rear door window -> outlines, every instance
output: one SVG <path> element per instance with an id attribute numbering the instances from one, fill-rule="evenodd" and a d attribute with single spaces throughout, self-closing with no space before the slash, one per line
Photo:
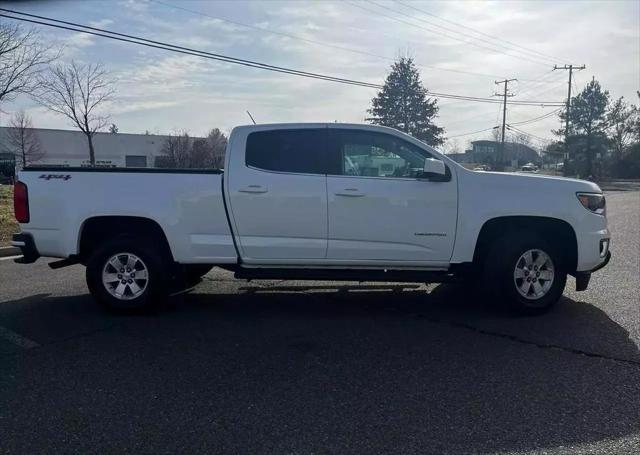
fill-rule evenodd
<path id="1" fill-rule="evenodd" d="M 326 174 L 326 154 L 327 130 L 323 128 L 316 129 L 285 129 L 250 133 L 247 138 L 245 161 L 247 166 L 269 171 L 292 173 L 315 174 Z"/>

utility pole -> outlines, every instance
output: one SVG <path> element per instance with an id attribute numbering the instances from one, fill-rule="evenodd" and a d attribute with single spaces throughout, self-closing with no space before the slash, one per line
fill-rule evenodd
<path id="1" fill-rule="evenodd" d="M 496 160 L 497 168 L 496 170 L 502 171 L 504 169 L 503 162 L 505 154 L 505 139 L 506 117 L 507 97 L 515 96 L 508 93 L 508 86 L 509 82 L 515 81 L 518 79 L 507 79 L 500 81 L 495 81 L 495 85 L 504 84 L 503 94 L 494 94 L 494 96 L 503 96 L 503 115 L 501 135 L 501 142 L 500 151 L 498 155 Z"/>
<path id="2" fill-rule="evenodd" d="M 582 70 L 587 67 L 583 64 L 582 66 L 576 67 L 572 64 L 568 65 L 562 66 L 554 65 L 554 70 L 569 70 L 568 93 L 566 105 L 565 122 L 565 131 L 564 152 L 564 156 L 565 166 L 567 161 L 569 157 L 568 146 L 568 142 L 570 123 L 571 96 L 572 84 L 572 74 L 573 70 Z"/>

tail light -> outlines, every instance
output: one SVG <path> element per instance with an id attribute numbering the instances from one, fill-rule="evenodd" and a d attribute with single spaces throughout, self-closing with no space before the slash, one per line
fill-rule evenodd
<path id="1" fill-rule="evenodd" d="M 14 211 L 16 220 L 20 223 L 28 223 L 30 220 L 27 185 L 24 183 L 16 180 L 14 187 Z"/>

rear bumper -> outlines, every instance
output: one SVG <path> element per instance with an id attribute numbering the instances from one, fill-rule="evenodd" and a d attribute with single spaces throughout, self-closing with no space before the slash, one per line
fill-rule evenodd
<path id="1" fill-rule="evenodd" d="M 15 262 L 20 263 L 27 264 L 35 262 L 40 256 L 40 255 L 35 245 L 33 238 L 30 234 L 23 233 L 13 234 L 12 238 L 11 245 L 17 247 L 21 250 L 22 257 L 15 259 Z"/>

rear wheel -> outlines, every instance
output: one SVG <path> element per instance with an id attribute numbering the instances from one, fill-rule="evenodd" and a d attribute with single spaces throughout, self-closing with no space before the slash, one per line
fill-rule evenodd
<path id="1" fill-rule="evenodd" d="M 154 246 L 139 238 L 135 237 L 123 236 L 110 241 L 93 253 L 88 260 L 86 271 L 86 278 L 89 289 L 94 298 L 109 309 L 117 311 L 133 311 L 151 308 L 159 303 L 167 295 L 168 267 L 168 261 L 159 254 Z"/>
<path id="2" fill-rule="evenodd" d="M 566 268 L 565 261 L 560 249 L 545 240 L 533 232 L 517 232 L 496 240 L 489 250 L 484 261 L 484 282 L 487 286 L 490 296 L 508 308 L 520 314 L 539 314 L 548 310 L 556 304 L 562 295 L 566 282 Z"/>

